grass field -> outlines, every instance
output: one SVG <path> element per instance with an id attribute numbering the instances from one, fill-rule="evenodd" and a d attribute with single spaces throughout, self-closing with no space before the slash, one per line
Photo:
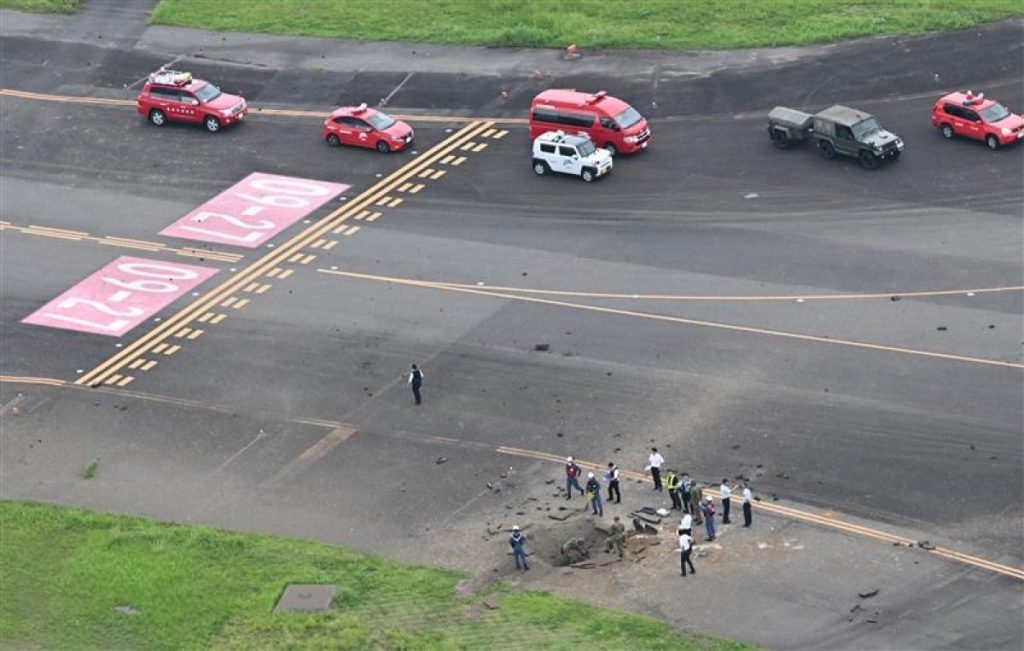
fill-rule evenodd
<path id="1" fill-rule="evenodd" d="M 370 555 L 318 543 L 159 523 L 146 519 L 17 502 L 1 502 L 0 511 L 0 648 L 128 648 L 163 649 L 196 648 L 493 649 L 503 648 L 686 649 L 740 650 L 750 647 L 695 634 L 684 638 L 659 621 L 536 591 L 516 591 L 499 582 L 486 593 L 460 598 L 455 590 L 461 575 L 448 571 L 397 564 Z M 327 613 L 271 615 L 271 610 L 284 586 L 293 582 L 334 584 L 340 588 L 333 609 Z M 122 613 L 117 607 L 130 607 L 138 613 Z M 498 606 L 494 611 L 483 606 L 483 600 Z"/>
<path id="2" fill-rule="evenodd" d="M 0 0 L 0 7 L 32 12 L 45 13 L 73 13 L 82 7 L 85 0 Z"/>
<path id="3" fill-rule="evenodd" d="M 220 30 L 373 40 L 395 40 L 439 43 L 539 47 L 562 47 L 573 43 L 585 49 L 597 47 L 714 49 L 818 43 L 880 34 L 913 34 L 962 28 L 1024 14 L 1021 0 L 536 0 L 293 0 L 254 0 L 234 2 L 219 0 L 162 0 L 150 17 L 153 23 Z"/>

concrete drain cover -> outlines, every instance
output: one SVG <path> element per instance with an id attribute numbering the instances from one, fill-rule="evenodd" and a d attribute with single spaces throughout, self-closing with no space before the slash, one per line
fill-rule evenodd
<path id="1" fill-rule="evenodd" d="M 285 589 L 274 609 L 273 613 L 296 611 L 300 612 L 321 611 L 330 609 L 337 590 L 336 586 L 317 584 L 289 584 Z"/>

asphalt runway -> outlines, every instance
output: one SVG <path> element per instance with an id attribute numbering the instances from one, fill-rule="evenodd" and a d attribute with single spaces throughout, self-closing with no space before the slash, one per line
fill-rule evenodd
<path id="1" fill-rule="evenodd" d="M 244 54 L 251 63 L 224 60 L 181 39 L 181 50 L 154 48 L 168 32 L 149 27 L 120 48 L 55 34 L 53 24 L 6 22 L 0 88 L 62 96 L 134 99 L 130 84 L 168 60 L 245 93 L 252 106 L 328 111 L 337 101 L 387 98 L 393 111 L 444 119 L 417 120 L 415 151 L 387 155 L 325 146 L 313 117 L 250 114 L 245 123 L 214 136 L 188 126 L 152 127 L 128 105 L 84 105 L 0 95 L 2 256 L 0 400 L 4 407 L 3 497 L 43 500 L 327 540 L 408 559 L 476 570 L 492 561 L 473 544 L 482 518 L 508 496 L 539 489 L 560 471 L 542 455 L 569 455 L 640 471 L 653 444 L 676 466 L 703 480 L 749 477 L 758 495 L 800 508 L 822 509 L 892 532 L 907 532 L 1016 569 L 1022 566 L 1022 228 L 1024 148 L 989 152 L 982 143 L 943 140 L 929 122 L 930 106 L 948 82 L 984 91 L 1017 110 L 1024 106 L 1018 21 L 980 29 L 990 47 L 959 34 L 912 39 L 875 39 L 802 53 L 776 65 L 725 61 L 721 70 L 657 82 L 584 68 L 541 81 L 509 71 L 428 70 L 406 79 L 395 62 L 334 75 L 308 67 L 313 47 L 299 39 Z M 894 612 L 914 613 L 879 631 L 831 622 L 833 603 L 799 614 L 798 599 L 782 600 L 788 618 L 773 624 L 679 619 L 652 596 L 647 608 L 675 621 L 771 646 L 898 646 L 1003 647 L 1020 641 L 1020 580 L 932 561 Z M 652 150 L 618 160 L 611 176 L 594 184 L 532 173 L 522 108 L 540 83 L 620 90 L 639 106 L 656 105 Z M 22 324 L 22 319 L 120 255 L 209 267 L 217 274 L 121 338 Z M 257 250 L 159 236 L 164 227 L 254 171 L 349 184 L 349 189 Z M 774 149 L 765 134 L 765 114 L 776 102 L 814 110 L 840 100 L 872 112 L 908 143 L 901 161 L 869 173 L 848 160 L 823 161 L 811 148 Z M 732 608 L 763 606 L 774 591 L 765 583 L 745 603 L 739 580 L 723 583 Z M 414 407 L 403 376 L 413 361 L 426 370 L 425 405 Z M 438 530 L 460 536 L 461 556 L 438 557 Z M 501 445 L 537 452 L 532 461 L 494 452 Z M 77 474 L 97 456 L 102 470 L 89 484 Z M 926 610 L 945 588 L 959 597 Z M 849 554 L 871 558 L 875 548 L 857 545 Z M 494 98 L 502 85 L 515 90 L 505 103 Z M 806 638 L 792 635 L 795 620 L 809 627 Z M 820 579 L 800 572 L 803 590 Z M 504 496 L 484 487 L 502 479 Z"/>

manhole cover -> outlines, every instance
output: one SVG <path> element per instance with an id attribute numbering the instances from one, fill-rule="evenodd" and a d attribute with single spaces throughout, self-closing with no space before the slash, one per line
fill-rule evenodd
<path id="1" fill-rule="evenodd" d="M 316 584 L 290 584 L 285 589 L 274 609 L 274 613 L 293 611 L 303 612 L 328 610 L 331 606 L 337 590 L 336 586 Z"/>

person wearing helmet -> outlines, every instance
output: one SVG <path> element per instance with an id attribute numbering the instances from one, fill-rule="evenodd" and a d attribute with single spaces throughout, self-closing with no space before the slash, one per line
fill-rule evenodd
<path id="1" fill-rule="evenodd" d="M 594 472 L 589 472 L 586 487 L 586 495 L 588 500 L 590 500 L 593 514 L 603 518 L 603 506 L 601 492 L 601 486 L 599 482 L 596 478 Z"/>
<path id="2" fill-rule="evenodd" d="M 527 554 L 524 547 L 525 541 L 525 536 L 520 530 L 519 525 L 512 526 L 512 532 L 509 541 L 510 546 L 512 547 L 516 568 L 526 571 L 530 569 L 527 563 Z"/>

